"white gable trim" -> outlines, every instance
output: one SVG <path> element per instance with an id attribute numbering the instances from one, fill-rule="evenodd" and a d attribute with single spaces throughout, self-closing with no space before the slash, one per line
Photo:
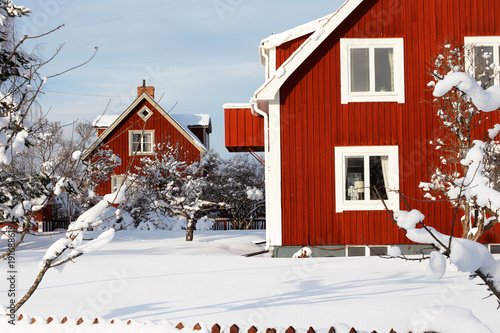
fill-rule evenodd
<path id="1" fill-rule="evenodd" d="M 82 157 L 82 160 L 86 160 L 90 155 L 104 140 L 115 128 L 119 126 L 124 119 L 136 108 L 138 104 L 145 100 L 147 101 L 163 116 L 191 143 L 203 154 L 206 153 L 206 149 L 200 141 L 186 129 L 182 126 L 158 105 L 157 102 L 152 99 L 150 95 L 144 92 L 109 126 L 85 152 Z"/>
<path id="2" fill-rule="evenodd" d="M 274 76 L 267 80 L 266 83 L 257 90 L 254 95 L 256 100 L 274 100 L 277 93 L 284 83 L 297 69 L 327 38 L 363 1 L 364 0 L 347 0 L 337 11 L 320 22 L 325 23 L 319 25 L 311 36 L 294 52 L 276 72 Z M 260 52 L 266 52 L 264 48 Z"/>

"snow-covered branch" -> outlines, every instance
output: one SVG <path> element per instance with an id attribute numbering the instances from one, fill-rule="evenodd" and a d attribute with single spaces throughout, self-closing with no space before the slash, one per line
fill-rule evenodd
<path id="1" fill-rule="evenodd" d="M 393 213 L 398 225 L 398 226 L 406 231 L 406 237 L 415 243 L 426 244 L 431 244 L 439 250 L 431 253 L 427 276 L 438 279 L 443 278 L 446 268 L 446 261 L 443 256 L 447 256 L 454 265 L 462 272 L 469 272 L 472 277 L 480 277 L 488 287 L 492 294 L 496 296 L 500 304 L 500 263 L 496 260 L 485 246 L 476 242 L 467 239 L 457 238 L 439 232 L 433 228 L 428 226 L 417 229 L 417 225 L 423 225 L 424 215 L 416 209 L 411 211 L 401 211 Z"/>
<path id="2" fill-rule="evenodd" d="M 489 112 L 497 110 L 500 108 L 500 85 L 494 85 L 484 90 L 476 81 L 472 76 L 464 72 L 452 72 L 447 74 L 444 78 L 436 83 L 434 89 L 434 96 L 439 98 L 443 96 L 455 87 L 469 96 L 476 107 L 480 110 L 485 112 Z"/>

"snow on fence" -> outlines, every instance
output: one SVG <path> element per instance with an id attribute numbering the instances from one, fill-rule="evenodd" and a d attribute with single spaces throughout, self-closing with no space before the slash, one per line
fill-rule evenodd
<path id="1" fill-rule="evenodd" d="M 77 320 L 65 317 L 61 321 L 54 317 L 50 317 L 46 319 L 39 317 L 30 318 L 22 314 L 13 322 L 10 318 L 6 316 L 0 319 L 0 331 L 5 333 L 12 332 L 20 333 L 33 332 L 42 333 L 40 332 L 60 333 L 72 332 L 85 333 L 104 332 L 108 333 L 121 332 L 119 333 L 136 332 L 146 333 L 144 332 L 195 333 L 284 333 L 317 333 L 313 326 L 308 329 L 296 329 L 291 326 L 286 329 L 282 328 L 271 328 L 251 326 L 247 329 L 240 328 L 235 324 L 231 326 L 222 326 L 215 324 L 211 328 L 203 324 L 198 323 L 191 328 L 182 323 L 174 325 L 166 321 L 161 321 L 157 323 L 149 321 L 140 322 L 133 320 L 124 321 L 115 319 L 108 321 L 101 318 L 89 319 L 80 318 Z M 337 324 L 327 329 L 318 329 L 317 332 L 340 333 L 359 333 L 356 329 L 343 324 Z M 397 333 L 392 328 L 389 333 Z M 377 333 L 375 330 L 370 333 Z"/>

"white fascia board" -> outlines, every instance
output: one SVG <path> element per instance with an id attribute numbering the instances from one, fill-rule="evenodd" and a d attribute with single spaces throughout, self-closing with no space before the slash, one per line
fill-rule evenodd
<path id="1" fill-rule="evenodd" d="M 277 93 L 283 84 L 298 68 L 328 37 L 364 0 L 347 0 L 338 10 L 323 21 L 320 21 L 324 24 L 319 25 L 314 32 L 287 60 L 276 72 L 274 76 L 267 80 L 254 94 L 255 98 L 259 100 L 274 100 Z"/>

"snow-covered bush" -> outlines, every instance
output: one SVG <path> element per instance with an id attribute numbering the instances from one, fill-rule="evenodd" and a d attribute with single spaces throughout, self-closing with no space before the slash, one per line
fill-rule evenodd
<path id="1" fill-rule="evenodd" d="M 217 155 L 213 155 L 207 162 L 207 167 L 208 175 L 207 180 L 211 186 L 206 187 L 203 195 L 206 200 L 216 202 L 224 202 L 226 206 L 217 210 L 217 217 L 229 218 L 232 229 L 246 229 L 250 227 L 253 220 L 256 218 L 265 216 L 265 190 L 264 167 L 250 158 L 249 155 L 238 154 L 228 160 L 223 160 Z"/>
<path id="2" fill-rule="evenodd" d="M 439 232 L 433 228 L 424 225 L 425 216 L 417 210 L 395 212 L 392 216 L 400 228 L 406 231 L 406 237 L 415 243 L 432 244 L 436 251 L 431 254 L 427 277 L 433 278 L 441 278 L 446 268 L 445 256 L 461 271 L 470 273 L 472 278 L 478 277 L 482 280 L 489 290 L 497 299 L 500 307 L 500 262 L 495 259 L 486 247 L 474 241 L 467 239 L 459 239 Z M 494 185 L 487 176 L 487 159 L 484 154 L 489 143 L 476 140 L 471 148 L 467 149 L 461 164 L 468 167 L 464 175 L 457 177 L 453 183 L 449 185 L 447 196 L 453 200 L 461 200 L 472 203 L 486 212 L 491 216 L 487 221 L 498 223 L 500 211 L 500 193 L 494 189 Z M 499 111 L 500 105 L 500 86 L 491 86 L 485 90 L 468 73 L 451 71 L 436 83 L 434 89 L 434 96 L 439 98 L 449 93 L 454 88 L 467 95 L 478 109 L 485 112 Z M 488 132 L 490 139 L 498 134 L 498 125 Z"/>
<path id="3" fill-rule="evenodd" d="M 424 182 L 419 185 L 425 192 L 425 197 L 431 200 L 442 199 L 449 200 L 454 207 L 460 208 L 461 214 L 462 237 L 478 241 L 484 232 L 491 229 L 498 223 L 498 219 L 488 219 L 490 212 L 484 206 L 464 197 L 456 196 L 454 192 L 459 191 L 462 178 L 473 166 L 463 162 L 469 150 L 475 145 L 473 131 L 488 118 L 480 109 L 484 109 L 484 105 L 489 103 L 496 98 L 486 90 L 487 97 L 478 99 L 475 92 L 471 95 L 466 94 L 460 89 L 450 89 L 454 86 L 446 83 L 450 81 L 442 79 L 446 77 L 460 77 L 467 71 L 475 77 L 468 76 L 479 93 L 492 84 L 493 80 L 498 74 L 498 67 L 490 63 L 491 56 L 472 45 L 453 47 L 448 43 L 434 61 L 435 67 L 432 73 L 433 78 L 439 82 L 432 81 L 428 84 L 442 97 L 433 100 L 441 131 L 430 143 L 434 146 L 439 156 L 439 161 L 437 165 L 432 166 L 433 171 L 429 182 Z M 484 174 L 490 187 L 500 186 L 500 165 L 498 155 L 500 148 L 494 136 L 499 133 L 492 129 L 489 136 L 489 140 L 483 150 L 483 158 Z M 467 79 L 460 84 L 466 85 L 469 80 Z"/>
<path id="4" fill-rule="evenodd" d="M 203 217 L 197 220 L 196 225 L 196 229 L 199 230 L 212 230 L 213 226 L 215 222 L 214 220 L 206 216 Z"/>
<path id="5" fill-rule="evenodd" d="M 127 192 L 127 202 L 122 208 L 130 213 L 135 220 L 136 225 L 142 229 L 161 228 L 176 230 L 186 230 L 186 240 L 192 240 L 194 231 L 196 227 L 196 220 L 202 217 L 210 207 L 224 205 L 211 202 L 204 199 L 203 193 L 209 185 L 206 174 L 206 158 L 211 154 L 206 154 L 201 162 L 188 163 L 185 156 L 180 156 L 179 150 L 175 147 L 167 144 L 160 144 L 155 147 L 155 152 L 153 156 L 141 158 L 139 167 L 134 170 L 135 174 L 130 176 L 130 186 Z M 174 221 L 177 219 L 176 223 L 166 222 L 169 217 Z"/>
<path id="6" fill-rule="evenodd" d="M 139 230 L 186 230 L 187 226 L 187 222 L 185 218 L 176 216 L 177 217 L 172 217 L 167 215 L 161 214 L 155 211 L 150 211 L 143 215 L 138 223 L 136 228 Z"/>

